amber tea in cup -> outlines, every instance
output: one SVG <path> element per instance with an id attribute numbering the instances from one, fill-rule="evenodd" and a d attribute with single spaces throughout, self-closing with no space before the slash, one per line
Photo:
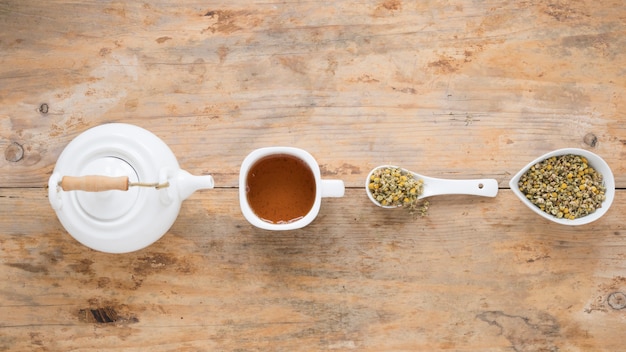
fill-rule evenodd
<path id="1" fill-rule="evenodd" d="M 314 204 L 316 192 L 316 184 L 314 174 L 308 165 L 302 160 L 292 155 L 284 154 L 276 154 L 261 158 L 252 165 L 246 179 L 247 189 L 247 200 L 253 212 L 263 220 L 276 224 L 287 223 L 303 218 L 310 210 Z"/>
<path id="2" fill-rule="evenodd" d="M 268 230 L 291 230 L 301 228 L 312 222 L 319 212 L 322 197 L 343 197 L 345 188 L 342 180 L 321 179 L 320 168 L 313 156 L 304 150 L 291 147 L 267 147 L 254 150 L 242 162 L 239 179 L 239 197 L 241 210 L 245 218 L 254 226 Z"/>

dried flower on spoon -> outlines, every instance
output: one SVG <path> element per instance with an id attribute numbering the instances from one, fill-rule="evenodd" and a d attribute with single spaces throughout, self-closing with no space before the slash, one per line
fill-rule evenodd
<path id="1" fill-rule="evenodd" d="M 425 215 L 428 209 L 429 201 L 422 201 L 417 198 L 423 193 L 423 180 L 416 179 L 413 174 L 400 168 L 392 167 L 380 168 L 375 170 L 370 177 L 368 185 L 368 191 L 380 205 L 388 207 L 401 207 L 408 208 L 411 213 L 417 210 L 421 215 Z"/>

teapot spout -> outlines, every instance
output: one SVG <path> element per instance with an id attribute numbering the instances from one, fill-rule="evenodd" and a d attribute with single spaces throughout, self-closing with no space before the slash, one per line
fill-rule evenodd
<path id="1" fill-rule="evenodd" d="M 196 191 L 203 189 L 210 189 L 214 188 L 214 181 L 212 175 L 195 176 L 184 170 L 179 170 L 177 177 L 178 192 L 179 194 L 180 200 L 184 200 Z"/>

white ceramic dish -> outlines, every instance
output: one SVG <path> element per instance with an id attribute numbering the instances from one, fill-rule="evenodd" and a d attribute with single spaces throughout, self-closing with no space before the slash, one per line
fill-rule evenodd
<path id="1" fill-rule="evenodd" d="M 528 164 L 523 168 L 510 180 L 509 185 L 514 194 L 530 209 L 542 217 L 549 220 L 560 224 L 574 226 L 588 224 L 602 217 L 609 209 L 613 201 L 615 194 L 615 183 L 613 174 L 607 163 L 599 156 L 587 150 L 575 148 L 564 148 L 547 153 L 537 158 Z M 519 189 L 518 183 L 521 177 L 534 165 L 548 158 L 555 156 L 567 155 L 568 154 L 579 155 L 584 157 L 588 160 L 588 164 L 603 176 L 604 185 L 606 189 L 605 194 L 606 198 L 602 204 L 602 206 L 593 213 L 583 217 L 572 220 L 557 217 L 543 211 L 526 198 L 525 194 Z"/>

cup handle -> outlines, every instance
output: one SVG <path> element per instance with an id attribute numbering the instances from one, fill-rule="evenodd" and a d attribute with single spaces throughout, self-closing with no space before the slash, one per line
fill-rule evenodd
<path id="1" fill-rule="evenodd" d="M 345 190 L 344 182 L 341 180 L 321 180 L 321 197 L 343 197 Z"/>

